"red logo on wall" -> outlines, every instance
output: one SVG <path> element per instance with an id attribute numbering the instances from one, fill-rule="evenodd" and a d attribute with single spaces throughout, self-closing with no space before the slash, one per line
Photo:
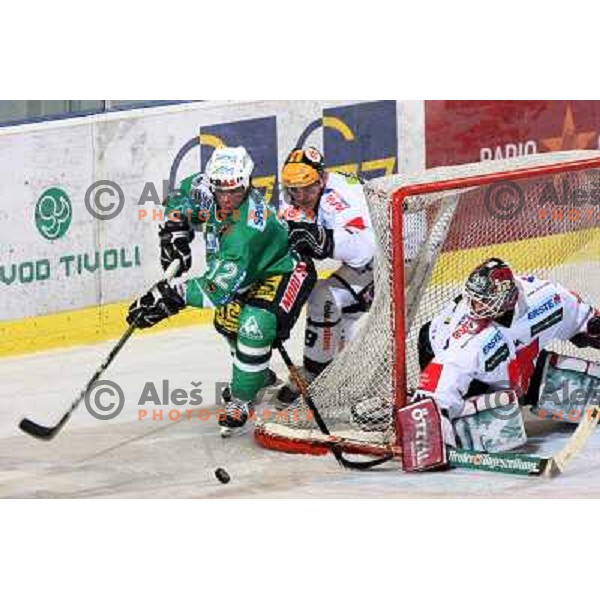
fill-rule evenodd
<path id="1" fill-rule="evenodd" d="M 599 149 L 600 125 L 600 101 L 537 101 L 429 101 L 425 102 L 426 160 L 428 168 L 439 166 L 508 158 L 544 152 L 579 149 Z"/>

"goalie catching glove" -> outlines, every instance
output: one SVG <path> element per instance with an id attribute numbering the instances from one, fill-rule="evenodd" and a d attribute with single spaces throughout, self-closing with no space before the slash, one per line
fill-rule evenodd
<path id="1" fill-rule="evenodd" d="M 185 300 L 175 286 L 171 286 L 165 279 L 156 284 L 153 288 L 130 305 L 126 319 L 128 323 L 142 329 L 151 327 L 163 320 L 171 316 L 176 314 L 186 306 Z"/>
<path id="2" fill-rule="evenodd" d="M 325 259 L 333 256 L 334 246 L 333 230 L 327 229 L 320 224 L 312 223 L 288 221 L 289 231 L 289 244 L 291 249 L 297 251 L 300 255 L 311 257 L 317 259 Z"/>
<path id="3" fill-rule="evenodd" d="M 600 313 L 596 313 L 587 321 L 587 332 L 575 335 L 570 341 L 576 346 L 580 348 L 591 347 L 600 350 Z"/>
<path id="4" fill-rule="evenodd" d="M 191 268 L 192 258 L 190 244 L 194 238 L 194 232 L 189 222 L 186 218 L 182 217 L 180 220 L 168 220 L 163 224 L 159 226 L 160 252 L 160 259 L 163 270 L 166 270 L 173 261 L 179 259 L 180 266 L 175 276 L 180 276 Z"/>

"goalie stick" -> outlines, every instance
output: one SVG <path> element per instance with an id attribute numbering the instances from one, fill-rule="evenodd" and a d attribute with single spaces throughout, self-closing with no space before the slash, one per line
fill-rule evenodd
<path id="1" fill-rule="evenodd" d="M 343 456 L 342 450 L 337 444 L 334 436 L 332 436 L 327 426 L 307 391 L 307 386 L 306 382 L 293 363 L 282 343 L 278 342 L 276 346 L 289 372 L 290 378 L 296 386 L 312 414 L 319 429 L 322 433 L 330 438 L 329 448 L 340 465 L 348 469 L 365 470 L 382 464 L 394 458 L 393 454 L 383 456 L 379 458 L 366 461 L 353 461 Z"/>
<path id="2" fill-rule="evenodd" d="M 86 397 L 92 387 L 98 380 L 119 353 L 133 333 L 136 329 L 135 325 L 130 325 L 96 371 L 88 382 L 86 386 L 57 423 L 53 426 L 48 427 L 37 423 L 27 418 L 22 419 L 19 424 L 19 428 L 24 432 L 40 440 L 50 441 L 59 433 L 75 410 Z M 180 261 L 176 258 L 165 272 L 164 276 L 167 281 L 170 281 L 178 270 Z"/>
<path id="3" fill-rule="evenodd" d="M 549 457 L 542 457 L 533 455 L 514 453 L 488 453 L 462 449 L 448 449 L 448 455 L 449 465 L 454 467 L 522 475 L 555 477 L 564 472 L 566 466 L 582 449 L 595 430 L 600 418 L 600 408 L 597 401 L 590 403 L 572 435 L 558 452 Z"/>

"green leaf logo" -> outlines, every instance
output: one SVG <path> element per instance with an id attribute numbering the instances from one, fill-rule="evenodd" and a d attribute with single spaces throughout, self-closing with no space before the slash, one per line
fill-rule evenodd
<path id="1" fill-rule="evenodd" d="M 43 192 L 38 200 L 35 211 L 35 223 L 38 230 L 43 237 L 49 240 L 55 240 L 64 236 L 67 232 L 70 226 L 72 218 L 72 207 L 71 202 L 65 191 L 59 188 L 54 187 L 48 189 Z"/>

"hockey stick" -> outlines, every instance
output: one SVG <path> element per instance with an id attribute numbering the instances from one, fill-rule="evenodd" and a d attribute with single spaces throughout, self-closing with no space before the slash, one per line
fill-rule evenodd
<path id="1" fill-rule="evenodd" d="M 328 428 L 307 391 L 307 383 L 294 365 L 282 343 L 278 342 L 276 346 L 289 372 L 290 378 L 296 386 L 311 412 L 320 431 L 328 437 L 332 437 Z M 342 451 L 335 441 L 329 442 L 329 448 L 340 465 L 348 469 L 366 470 L 382 464 L 395 457 L 393 454 L 387 455 L 373 460 L 356 462 L 348 459 L 343 456 Z"/>
<path id="2" fill-rule="evenodd" d="M 553 476 L 559 475 L 563 472 L 566 465 L 575 455 L 579 453 L 595 430 L 600 418 L 600 407 L 596 405 L 587 410 L 588 418 L 582 417 L 575 431 L 562 449 L 551 458 L 548 463 L 546 469 L 548 475 Z"/>
<path id="3" fill-rule="evenodd" d="M 57 423 L 50 427 L 39 424 L 27 418 L 22 419 L 18 427 L 24 432 L 38 439 L 49 441 L 53 439 L 64 426 L 69 419 L 71 415 L 88 394 L 91 388 L 102 375 L 118 354 L 136 329 L 136 325 L 130 325 L 96 371 L 88 382 L 86 386 Z M 180 261 L 177 259 L 170 264 L 164 275 L 168 282 L 173 278 L 179 267 Z"/>

